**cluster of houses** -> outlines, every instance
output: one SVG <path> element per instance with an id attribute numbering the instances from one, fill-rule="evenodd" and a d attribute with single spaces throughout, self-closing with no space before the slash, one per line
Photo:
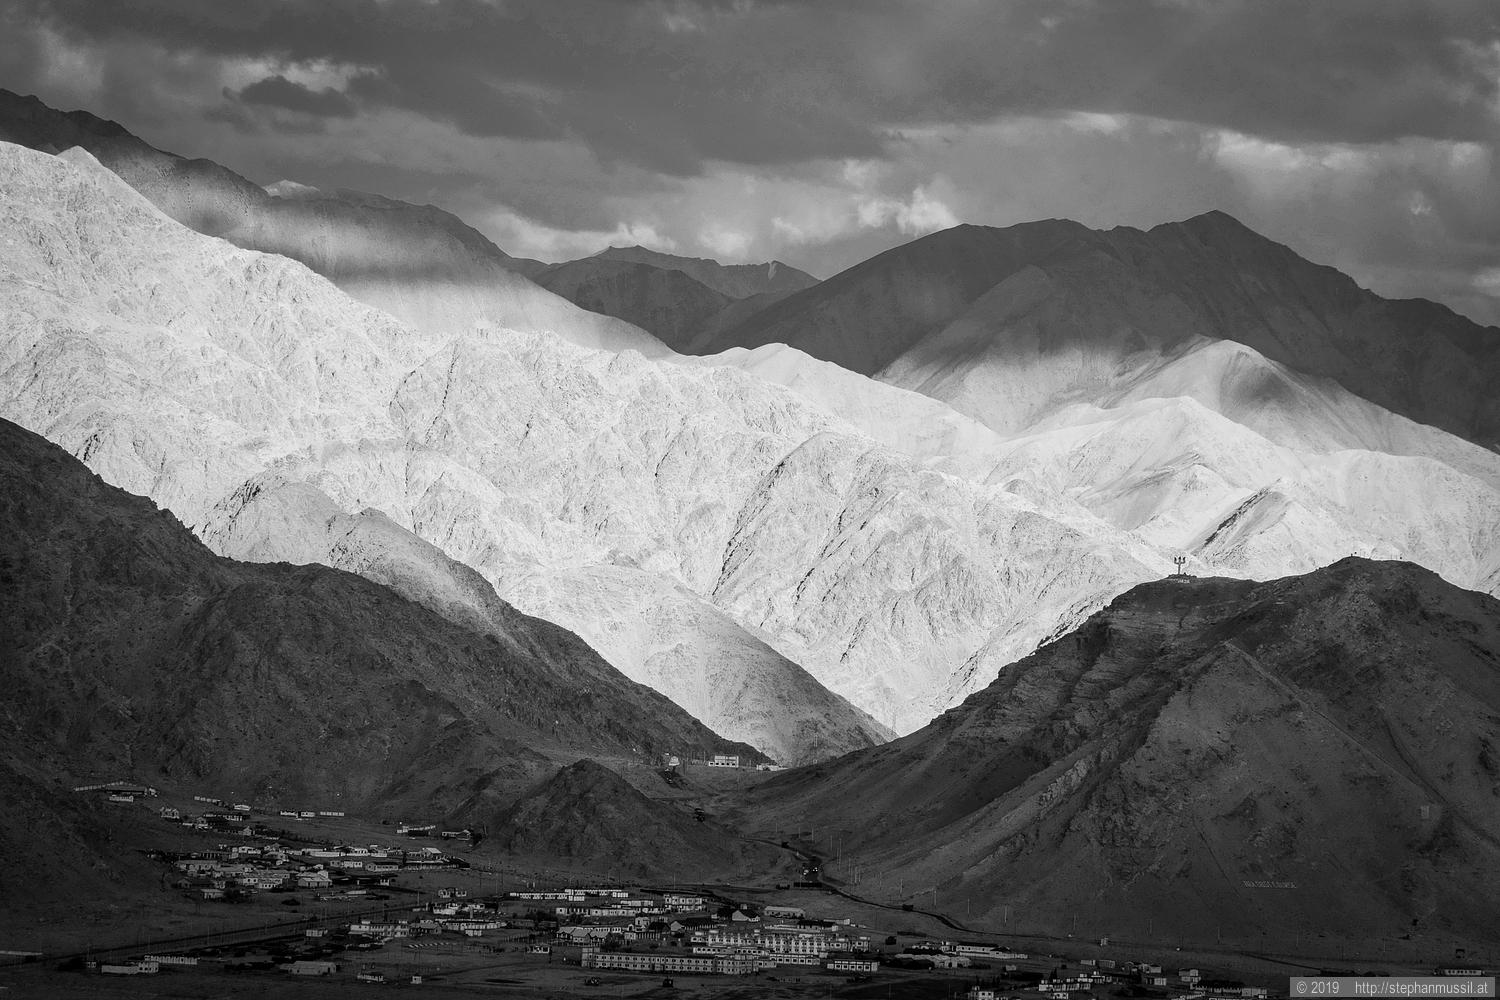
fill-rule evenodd
<path id="1" fill-rule="evenodd" d="M 194 794 L 194 801 L 213 808 L 196 816 L 184 816 L 182 811 L 175 807 L 164 807 L 159 810 L 161 817 L 193 826 L 200 820 L 210 824 L 244 823 L 253 808 L 249 803 L 230 803 L 217 797 Z M 141 799 L 159 796 L 156 788 L 137 783 L 125 781 L 110 781 L 75 786 L 73 791 L 81 793 L 101 793 L 109 803 L 132 804 Z M 317 810 L 279 810 L 280 817 L 301 820 L 346 816 L 343 811 Z"/>
<path id="2" fill-rule="evenodd" d="M 208 807 L 196 813 L 190 810 L 186 813 L 176 807 L 164 806 L 157 811 L 162 819 L 172 822 L 180 822 L 183 826 L 199 830 L 215 830 L 240 833 L 246 835 L 264 831 L 250 818 L 254 808 L 248 803 L 229 803 L 215 797 L 195 795 L 194 801 Z M 344 811 L 319 810 L 278 810 L 278 817 L 300 822 L 320 818 L 344 818 Z"/>
<path id="3" fill-rule="evenodd" d="M 1027 959 L 1027 954 L 1007 950 L 998 945 L 987 943 L 943 941 L 925 941 L 907 945 L 904 950 L 890 959 L 891 964 L 899 967 L 912 968 L 958 969 L 971 967 L 978 961 L 987 965 L 990 961 L 997 961 Z M 1014 970 L 1014 965 L 1006 969 Z"/>
<path id="4" fill-rule="evenodd" d="M 557 941 L 581 947 L 583 967 L 647 972 L 743 975 L 786 966 L 825 967 L 835 971 L 874 972 L 879 963 L 867 957 L 871 938 L 854 930 L 849 920 L 810 920 L 801 908 L 775 905 L 760 907 L 721 905 L 701 895 L 669 893 L 632 893 L 624 890 L 594 889 L 527 894 L 538 902 L 549 902 L 558 922 Z"/>
<path id="5" fill-rule="evenodd" d="M 217 849 L 182 855 L 158 851 L 157 858 L 174 865 L 183 875 L 175 884 L 199 899 L 214 900 L 239 897 L 263 890 L 303 889 L 333 895 L 335 883 L 345 887 L 336 896 L 356 899 L 373 887 L 391 885 L 397 872 L 415 870 L 439 870 L 454 866 L 456 862 L 435 848 L 425 847 L 409 850 L 376 845 L 289 849 L 280 845 L 219 844 Z"/>

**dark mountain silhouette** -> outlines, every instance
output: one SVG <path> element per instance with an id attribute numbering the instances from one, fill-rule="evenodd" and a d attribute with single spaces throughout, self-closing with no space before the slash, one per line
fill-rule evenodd
<path id="1" fill-rule="evenodd" d="M 1171 578 L 1135 587 L 1071 632 L 1005 669 L 996 681 L 912 736 L 775 778 L 748 794 L 739 809 L 747 826 L 767 831 L 816 828 L 843 835 L 842 853 L 876 875 L 857 891 L 877 899 L 935 890 L 948 913 L 963 899 L 977 923 L 1016 931 L 1161 941 L 1286 945 L 1320 934 L 1347 940 L 1448 939 L 1495 942 L 1500 905 L 1500 600 L 1454 587 L 1410 564 L 1348 559 L 1310 574 L 1267 582 Z"/>
<path id="2" fill-rule="evenodd" d="M 707 286 L 678 270 L 607 258 L 589 257 L 548 267 L 533 276 L 537 283 L 587 310 L 618 318 L 645 329 L 680 354 L 687 351 L 702 327 L 735 300 Z"/>
<path id="3" fill-rule="evenodd" d="M 897 247 L 759 311 L 702 345 L 703 353 L 782 342 L 861 373 L 882 376 L 888 368 L 921 375 L 909 389 L 940 371 L 948 380 L 985 351 L 991 339 L 1010 337 L 1008 322 L 1040 305 L 1047 309 L 1044 349 L 1054 352 L 1103 339 L 1168 349 L 1194 335 L 1236 341 L 1307 375 L 1333 378 L 1349 390 L 1392 411 L 1493 448 L 1500 440 L 1500 396 L 1492 389 L 1500 375 L 1500 329 L 1480 326 L 1437 304 L 1420 299 L 1388 300 L 1359 287 L 1335 268 L 1312 263 L 1218 211 L 1144 231 L 1123 227 L 1099 233 L 1070 221 L 1050 220 L 1000 229 L 963 225 Z M 1039 274 L 1028 286 L 1047 285 L 1046 295 L 1022 303 L 980 301 L 1029 268 Z"/>
<path id="4" fill-rule="evenodd" d="M 240 563 L 213 555 L 168 512 L 101 481 L 65 451 L 8 422 L 0 421 L 0 671 L 10 752 L 29 774 L 129 776 L 169 787 L 207 783 L 241 790 L 261 801 L 341 802 L 368 815 L 443 814 L 472 797 L 504 802 L 546 769 L 586 753 L 636 758 L 687 745 L 724 746 L 759 760 L 752 748 L 722 740 L 660 694 L 624 678 L 571 632 L 506 608 L 503 632 L 485 634 L 462 627 L 359 576 L 319 566 Z"/>
<path id="5" fill-rule="evenodd" d="M 593 256 L 553 265 L 531 275 L 537 283 L 585 309 L 622 319 L 650 332 L 678 353 L 696 353 L 723 330 L 741 324 L 756 312 L 797 291 L 815 285 L 818 279 L 778 262 L 752 265 L 724 265 L 709 259 L 679 257 L 638 247 L 610 248 Z"/>
<path id="6" fill-rule="evenodd" d="M 679 271 L 731 299 L 741 299 L 765 293 L 792 292 L 815 286 L 819 281 L 811 275 L 778 261 L 754 264 L 726 265 L 712 259 L 683 257 L 650 250 L 640 246 L 606 248 L 593 258 L 645 264 L 662 269 Z"/>

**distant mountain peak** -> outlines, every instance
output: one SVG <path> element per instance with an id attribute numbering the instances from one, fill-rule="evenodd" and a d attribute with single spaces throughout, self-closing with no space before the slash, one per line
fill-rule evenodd
<path id="1" fill-rule="evenodd" d="M 593 258 L 629 261 L 682 272 L 710 288 L 733 299 L 740 299 L 769 292 L 792 292 L 817 285 L 818 279 L 783 262 L 776 261 L 748 264 L 725 264 L 713 259 L 672 255 L 637 245 L 629 247 L 609 247 L 595 254 Z"/>
<path id="2" fill-rule="evenodd" d="M 287 179 L 283 179 L 272 184 L 264 186 L 265 191 L 274 197 L 286 199 L 309 199 L 326 197 L 325 193 L 318 188 Z"/>
<path id="3" fill-rule="evenodd" d="M 1037 220 L 1000 229 L 962 224 L 893 248 L 713 333 L 703 353 L 781 343 L 869 376 L 888 370 L 930 337 L 941 337 L 988 293 L 1028 266 L 1040 268 L 1069 291 L 1076 305 L 1048 320 L 1048 343 L 1078 344 L 1108 333 L 1162 339 L 1168 330 L 1236 341 L 1295 371 L 1336 380 L 1342 387 L 1388 410 L 1492 448 L 1500 446 L 1500 404 L 1492 388 L 1500 374 L 1500 330 L 1479 326 L 1441 305 L 1423 300 L 1391 301 L 1361 287 L 1336 268 L 1309 260 L 1218 209 L 1142 231 L 1128 226 L 1099 231 L 1067 219 Z M 951 383 L 985 356 L 980 342 L 1003 343 L 1008 313 L 968 324 L 966 358 L 929 356 Z"/>

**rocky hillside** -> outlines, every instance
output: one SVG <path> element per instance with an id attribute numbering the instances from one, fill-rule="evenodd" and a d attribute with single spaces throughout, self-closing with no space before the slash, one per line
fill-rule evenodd
<path id="1" fill-rule="evenodd" d="M 51 775 L 123 774 L 166 785 L 205 782 L 244 790 L 264 801 L 339 802 L 375 815 L 449 811 L 471 796 L 506 799 L 554 761 L 601 753 L 636 759 L 685 746 L 718 746 L 754 756 L 752 748 L 721 739 L 658 693 L 624 678 L 575 636 L 558 627 L 498 606 L 505 628 L 484 633 L 463 628 L 373 582 L 322 566 L 239 563 L 212 554 L 167 511 L 101 481 L 68 453 L 7 421 L 0 421 L 0 668 L 8 694 L 3 711 L 12 754 Z"/>
<path id="2" fill-rule="evenodd" d="M 487 820 L 488 842 L 512 853 L 587 863 L 591 871 L 616 877 L 689 879 L 707 872 L 763 871 L 780 859 L 781 851 L 744 841 L 715 821 L 697 819 L 679 806 L 649 798 L 616 773 L 590 759 L 581 759 L 532 788 L 513 804 Z"/>
<path id="3" fill-rule="evenodd" d="M 216 163 L 157 150 L 117 124 L 81 111 L 61 113 L 35 99 L 0 90 L 0 140 L 55 154 L 79 146 L 137 190 L 170 217 L 201 233 L 224 238 L 239 246 L 290 257 L 330 279 L 355 298 L 386 311 L 423 331 L 446 335 L 465 334 L 477 324 L 559 333 L 587 346 L 638 349 L 651 355 L 666 352 L 649 334 L 616 319 L 581 310 L 524 278 L 541 264 L 512 258 L 455 216 L 437 209 L 351 191 L 325 191 L 284 181 L 267 190 Z"/>
<path id="4" fill-rule="evenodd" d="M 1003 357 L 1018 335 L 1047 351 L 1168 349 L 1196 336 L 1234 341 L 1309 377 L 1334 379 L 1348 391 L 1404 416 L 1491 448 L 1500 442 L 1500 402 L 1491 390 L 1500 368 L 1500 330 L 1477 325 L 1425 300 L 1390 301 L 1361 288 L 1333 268 L 1314 264 L 1218 211 L 1144 231 L 1121 226 L 1101 233 L 1070 221 L 1052 220 L 999 229 L 963 225 L 897 247 L 770 306 L 718 335 L 705 351 L 782 342 L 858 372 L 889 378 L 909 388 L 950 386 L 984 356 Z"/>
<path id="5" fill-rule="evenodd" d="M 939 905 L 990 926 L 1062 934 L 1103 935 L 1177 943 L 1214 940 L 1251 946 L 1300 938 L 1495 940 L 1500 867 L 1500 600 L 1456 588 L 1410 564 L 1347 559 L 1311 574 L 1261 583 L 1216 579 L 1167 579 L 1135 587 L 1073 631 L 1007 668 L 996 681 L 922 730 L 895 743 L 775 777 L 740 803 L 744 822 L 767 831 L 811 826 L 842 833 L 846 872 L 856 862 L 868 873 L 858 892 L 879 899 L 937 891 Z"/>

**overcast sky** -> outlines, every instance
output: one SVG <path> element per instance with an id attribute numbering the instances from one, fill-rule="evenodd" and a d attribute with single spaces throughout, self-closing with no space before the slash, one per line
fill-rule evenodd
<path id="1" fill-rule="evenodd" d="M 253 179 L 360 188 L 453 210 L 512 253 L 556 261 L 627 243 L 735 262 L 777 258 L 824 277 L 890 246 L 959 222 L 999 225 L 1064 216 L 1095 227 L 1156 225 L 1216 208 L 1387 295 L 1434 297 L 1481 321 L 1500 324 L 1500 3 L 1230 0 L 1056 2 L 831 0 L 320 0 L 7 0 L 0 15 L 0 86 L 114 119 L 159 148 L 217 160 Z"/>

